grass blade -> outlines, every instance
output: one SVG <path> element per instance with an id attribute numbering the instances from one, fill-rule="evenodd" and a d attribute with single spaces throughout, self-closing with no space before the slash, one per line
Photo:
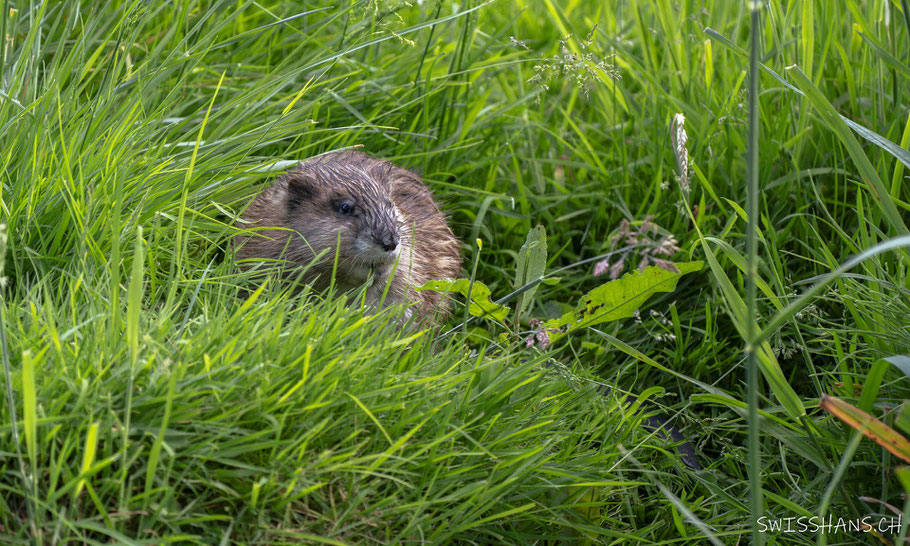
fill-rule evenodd
<path id="1" fill-rule="evenodd" d="M 89 472 L 94 462 L 97 445 L 97 437 L 99 424 L 96 422 L 90 425 L 85 439 L 82 463 L 80 468 L 80 472 L 83 476 L 78 482 L 74 490 L 73 496 L 74 500 L 78 497 L 86 483 L 85 475 Z"/>
<path id="2" fill-rule="evenodd" d="M 864 127 L 843 115 L 837 114 L 847 126 L 866 140 L 888 152 L 910 169 L 910 152 L 872 130 Z M 703 31 L 708 34 L 733 51 L 743 56 L 749 56 L 744 50 L 713 29 L 706 27 Z M 805 96 L 804 92 L 789 82 L 779 74 L 769 67 L 760 62 L 760 67 L 766 72 L 773 77 L 786 88 L 799 94 Z"/>
<path id="3" fill-rule="evenodd" d="M 898 432 L 866 412 L 839 398 L 823 394 L 819 406 L 836 417 L 852 428 L 863 434 L 893 454 L 906 462 L 910 463 L 910 442 Z"/>
<path id="4" fill-rule="evenodd" d="M 836 134 L 849 153 L 859 171 L 862 178 L 878 203 L 886 219 L 894 231 L 901 234 L 910 233 L 902 219 L 889 192 L 858 142 L 834 108 L 805 74 L 801 71 L 799 67 L 794 65 L 786 69 L 792 75 L 809 100 L 820 114 L 822 118 Z"/>
<path id="5" fill-rule="evenodd" d="M 745 358 L 747 381 L 748 428 L 747 432 L 748 466 L 750 502 L 751 542 L 757 545 L 764 544 L 764 538 L 759 529 L 758 517 L 763 511 L 761 477 L 761 448 L 758 415 L 758 394 L 760 389 L 757 353 L 762 348 L 754 342 L 758 331 L 754 318 L 757 314 L 758 242 L 759 206 L 760 192 L 758 178 L 760 103 L 759 99 L 761 20 L 760 13 L 761 3 L 751 3 L 748 111 L 747 167 L 747 180 L 746 277 Z M 811 48 L 812 36 L 811 14 L 811 7 L 807 10 L 804 5 L 803 23 L 809 23 L 809 29 L 803 28 L 804 47 Z"/>
<path id="6" fill-rule="evenodd" d="M 796 314 L 807 306 L 827 287 L 845 273 L 857 265 L 875 256 L 894 250 L 910 248 L 910 235 L 904 235 L 878 244 L 847 260 L 840 266 L 826 275 L 783 309 L 779 311 L 761 331 L 756 338 L 756 342 L 762 342 L 770 338 L 784 324 L 793 318 Z"/>
<path id="7" fill-rule="evenodd" d="M 23 403 L 24 435 L 29 459 L 33 469 L 37 468 L 37 427 L 36 404 L 36 397 L 34 377 L 35 363 L 31 351 L 26 350 L 22 354 L 22 389 Z"/>
<path id="8" fill-rule="evenodd" d="M 146 507 L 152 500 L 152 490 L 154 486 L 154 479 L 158 466 L 165 434 L 169 425 L 174 397 L 176 382 L 176 371 L 172 371 L 168 386 L 168 389 L 165 401 L 165 407 L 159 431 L 149 454 L 145 479 L 145 501 Z M 167 483 L 162 486 L 167 488 Z"/>
<path id="9" fill-rule="evenodd" d="M 863 33 L 858 33 L 862 38 L 872 49 L 874 53 L 878 56 L 889 66 L 894 69 L 904 78 L 910 78 L 910 67 L 909 67 L 898 59 L 893 56 L 869 36 Z"/>

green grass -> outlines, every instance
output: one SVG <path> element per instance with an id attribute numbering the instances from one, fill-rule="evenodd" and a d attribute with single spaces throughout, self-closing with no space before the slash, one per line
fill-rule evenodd
<path id="1" fill-rule="evenodd" d="M 750 13 L 746 2 L 641 0 L 598 2 L 561 0 L 309 2 L 37 2 L 3 0 L 0 23 L 0 220 L 5 226 L 0 314 L 4 394 L 0 409 L 0 543 L 665 543 L 748 543 L 755 517 L 890 517 L 889 505 L 910 516 L 899 459 L 818 408 L 822 394 L 838 396 L 903 431 L 895 408 L 910 396 L 907 375 L 880 358 L 910 354 L 907 239 L 910 204 L 910 17 L 906 0 L 771 2 L 760 12 L 759 60 L 755 208 L 747 206 Z M 449 215 L 465 256 L 465 275 L 489 286 L 494 300 L 514 291 L 520 251 L 532 227 L 546 227 L 546 282 L 522 298 L 520 321 L 464 320 L 463 307 L 441 331 L 398 330 L 395 310 L 366 316 L 355 295 L 301 293 L 242 274 L 231 262 L 232 221 L 256 192 L 297 159 L 352 145 L 421 172 Z M 594 258 L 632 243 L 611 241 L 625 219 L 638 230 L 649 218 L 681 247 L 673 262 L 704 261 L 709 267 L 681 277 L 673 292 L 653 295 L 638 315 L 566 335 L 547 348 L 526 344 L 537 320 L 559 318 L 607 278 L 594 276 Z M 698 450 L 704 470 L 694 471 L 619 398 L 629 392 L 669 417 Z M 868 543 L 872 534 L 775 533 L 759 537 L 774 543 Z M 689 192 L 681 192 L 671 121 L 678 112 L 686 117 Z M 744 348 L 757 360 L 757 441 L 747 442 L 749 408 Z M 749 453 L 757 458 L 763 513 L 750 509 Z M 628 253 L 626 271 L 635 270 L 642 250 Z"/>

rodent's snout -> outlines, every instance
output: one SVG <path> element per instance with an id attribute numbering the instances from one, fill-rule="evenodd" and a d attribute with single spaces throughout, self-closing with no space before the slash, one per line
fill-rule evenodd
<path id="1" fill-rule="evenodd" d="M 358 233 L 354 240 L 354 250 L 360 259 L 370 263 L 389 263 L 395 259 L 401 241 L 399 233 L 392 227 L 380 226 L 373 226 L 369 229 L 366 229 Z"/>
<path id="2" fill-rule="evenodd" d="M 378 246 L 379 246 L 388 253 L 396 249 L 400 241 L 398 235 L 390 232 L 383 233 L 374 235 L 374 240 Z"/>

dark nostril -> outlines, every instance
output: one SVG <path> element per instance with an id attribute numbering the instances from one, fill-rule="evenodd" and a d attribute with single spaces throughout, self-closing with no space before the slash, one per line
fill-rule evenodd
<path id="1" fill-rule="evenodd" d="M 394 235 L 387 235 L 381 238 L 377 237 L 375 242 L 380 246 L 387 252 L 390 252 L 394 250 L 398 247 L 398 238 Z"/>

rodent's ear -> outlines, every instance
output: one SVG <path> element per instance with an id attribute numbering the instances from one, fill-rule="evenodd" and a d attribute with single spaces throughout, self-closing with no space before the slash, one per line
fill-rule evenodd
<path id="1" fill-rule="evenodd" d="M 285 179 L 287 183 L 288 209 L 292 210 L 298 207 L 305 202 L 310 201 L 315 197 L 316 193 L 315 182 L 309 174 L 304 171 L 298 171 L 286 174 Z"/>

